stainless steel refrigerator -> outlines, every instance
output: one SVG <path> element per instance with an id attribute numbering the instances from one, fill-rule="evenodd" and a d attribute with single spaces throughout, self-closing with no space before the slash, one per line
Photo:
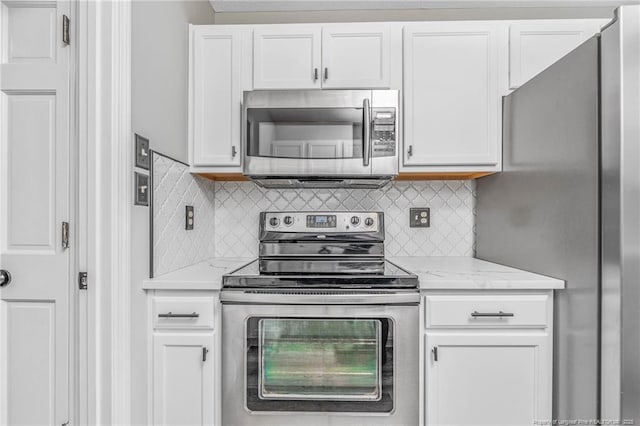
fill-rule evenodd
<path id="1" fill-rule="evenodd" d="M 615 20 L 602 31 L 505 98 L 503 105 L 503 172 L 480 179 L 477 184 L 476 257 L 483 259 L 567 280 L 566 289 L 555 293 L 554 375 L 554 418 L 563 420 L 626 419 L 640 424 L 640 53 L 640 6 L 625 6 L 618 9 Z"/>

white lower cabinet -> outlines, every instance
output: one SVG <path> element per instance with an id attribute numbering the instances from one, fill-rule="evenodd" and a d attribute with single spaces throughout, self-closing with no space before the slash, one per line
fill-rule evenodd
<path id="1" fill-rule="evenodd" d="M 442 325 L 425 329 L 425 414 L 426 424 L 432 426 L 456 425 L 461 426 L 489 425 L 524 426 L 552 420 L 552 297 L 549 293 L 547 303 L 539 306 L 541 316 L 548 319 L 547 324 L 526 326 L 516 324 L 512 320 L 520 315 L 531 315 L 532 302 L 539 303 L 541 296 L 522 295 L 518 297 L 496 296 L 496 308 L 487 305 L 492 296 L 478 296 L 479 309 L 474 309 L 469 296 L 460 296 L 460 304 L 468 309 L 469 325 L 461 325 L 460 321 L 453 321 L 448 325 L 442 320 L 430 322 Z M 456 296 L 437 296 L 431 301 L 427 295 L 426 308 L 445 301 L 451 309 L 455 302 Z M 501 312 L 512 316 L 473 316 L 472 314 L 497 314 Z M 506 303 L 513 308 L 508 311 L 501 308 Z M 427 311 L 427 325 L 430 315 Z"/>
<path id="2" fill-rule="evenodd" d="M 151 413 L 154 425 L 210 425 L 219 424 L 219 405 L 216 400 L 219 394 L 218 370 L 220 361 L 218 344 L 219 338 L 215 325 L 220 323 L 215 319 L 220 310 L 216 308 L 217 296 L 202 293 L 194 295 L 188 293 L 163 291 L 150 296 L 151 334 L 150 344 L 151 366 Z"/>
<path id="3" fill-rule="evenodd" d="M 212 334 L 195 334 L 181 333 L 161 334 L 157 333 L 153 338 L 154 368 L 153 374 L 154 386 L 153 392 L 154 406 L 154 425 L 214 425 L 214 387 L 213 348 L 214 340 Z"/>

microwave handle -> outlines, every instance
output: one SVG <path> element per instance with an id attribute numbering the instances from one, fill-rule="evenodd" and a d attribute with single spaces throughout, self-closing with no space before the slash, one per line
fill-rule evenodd
<path id="1" fill-rule="evenodd" d="M 370 103 L 368 98 L 365 98 L 363 102 L 363 164 L 365 167 L 369 166 L 370 161 L 371 149 L 371 139 L 370 134 L 371 128 L 371 124 Z"/>

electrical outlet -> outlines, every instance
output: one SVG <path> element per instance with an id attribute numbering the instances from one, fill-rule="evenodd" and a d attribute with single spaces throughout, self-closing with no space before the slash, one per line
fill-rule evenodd
<path id="1" fill-rule="evenodd" d="M 134 203 L 135 205 L 148 206 L 149 204 L 149 176 L 141 173 L 135 172 L 135 192 Z"/>
<path id="2" fill-rule="evenodd" d="M 150 163 L 149 140 L 135 133 L 135 166 L 144 169 L 149 170 Z"/>
<path id="3" fill-rule="evenodd" d="M 193 230 L 194 228 L 194 207 L 192 206 L 184 206 L 186 207 L 185 212 L 185 230 Z"/>
<path id="4" fill-rule="evenodd" d="M 430 208 L 410 208 L 410 227 L 430 227 Z"/>

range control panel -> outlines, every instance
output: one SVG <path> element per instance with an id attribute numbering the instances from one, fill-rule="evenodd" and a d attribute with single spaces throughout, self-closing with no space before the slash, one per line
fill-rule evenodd
<path id="1" fill-rule="evenodd" d="M 265 212 L 261 214 L 261 229 L 268 232 L 307 233 L 349 233 L 378 232 L 383 224 L 383 212 Z"/>

